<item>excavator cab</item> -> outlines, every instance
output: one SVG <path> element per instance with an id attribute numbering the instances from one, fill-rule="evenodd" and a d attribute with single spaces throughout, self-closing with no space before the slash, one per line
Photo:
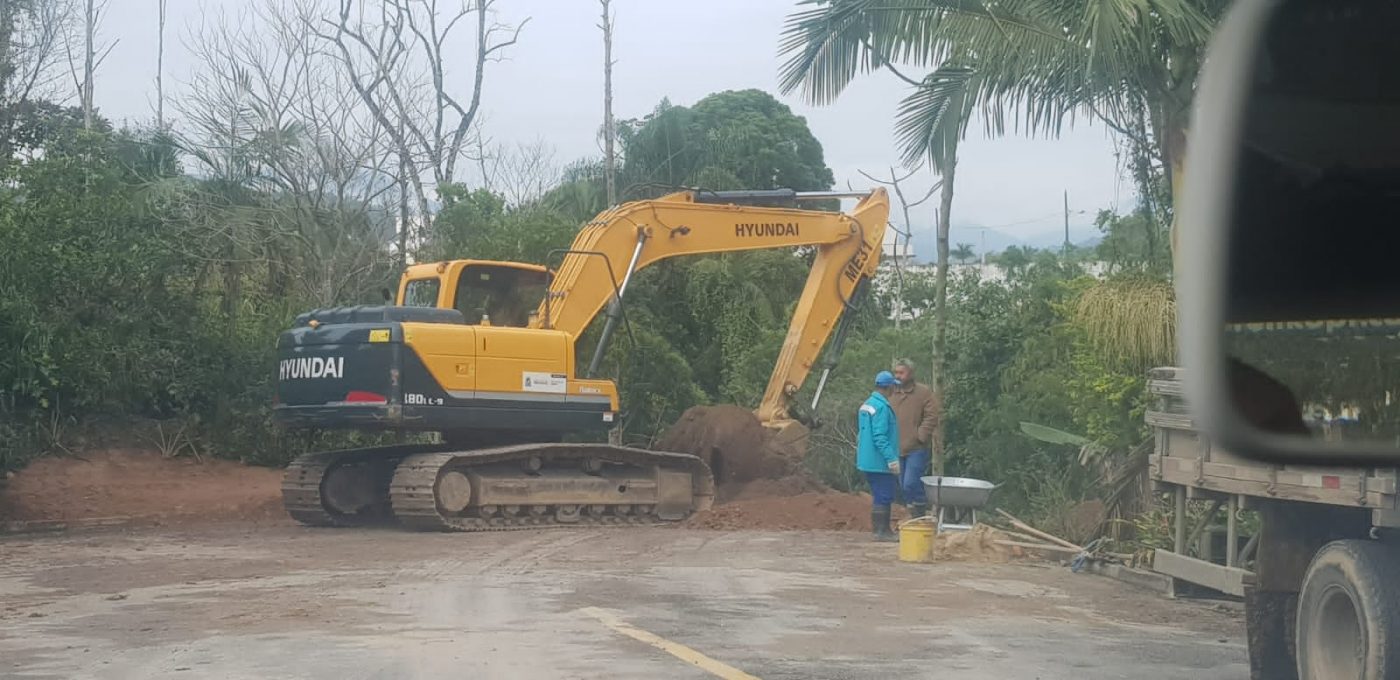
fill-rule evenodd
<path id="1" fill-rule="evenodd" d="M 474 260 L 456 260 L 410 266 L 402 278 L 397 301 L 400 306 L 457 309 L 469 325 L 527 328 L 549 287 L 549 272 L 545 267 L 521 263 Z"/>

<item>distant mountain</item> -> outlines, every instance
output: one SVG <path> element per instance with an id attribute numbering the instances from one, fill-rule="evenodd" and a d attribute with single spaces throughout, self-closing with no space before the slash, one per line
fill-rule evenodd
<path id="1" fill-rule="evenodd" d="M 999 253 L 1011 246 L 1054 249 L 1063 246 L 1064 234 L 1063 229 L 1047 229 L 1037 226 L 1036 231 L 1027 233 L 1025 229 L 1011 228 L 1002 230 L 966 224 L 953 224 L 950 230 L 950 247 L 955 249 L 960 242 L 970 244 L 980 257 L 984 249 L 989 253 Z M 928 263 L 936 259 L 936 230 L 931 227 L 916 227 L 912 232 L 911 250 L 916 260 Z M 1102 240 L 1102 233 L 1092 224 L 1070 224 L 1070 242 L 1079 247 L 1093 247 Z"/>

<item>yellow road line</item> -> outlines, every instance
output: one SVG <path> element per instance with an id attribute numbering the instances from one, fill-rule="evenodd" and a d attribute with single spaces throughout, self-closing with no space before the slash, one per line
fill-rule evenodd
<path id="1" fill-rule="evenodd" d="M 689 647 L 635 627 L 627 623 L 608 611 L 594 607 L 579 609 L 580 612 L 597 620 L 614 631 L 650 645 L 725 680 L 761 680 L 756 677 L 707 656 Z"/>

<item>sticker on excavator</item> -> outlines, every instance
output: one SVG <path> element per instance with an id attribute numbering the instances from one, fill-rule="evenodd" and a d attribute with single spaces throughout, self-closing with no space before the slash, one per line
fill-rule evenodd
<path id="1" fill-rule="evenodd" d="M 523 391 L 554 393 L 562 394 L 566 392 L 567 384 L 567 378 L 565 374 L 538 372 L 524 372 L 522 376 L 522 387 Z"/>

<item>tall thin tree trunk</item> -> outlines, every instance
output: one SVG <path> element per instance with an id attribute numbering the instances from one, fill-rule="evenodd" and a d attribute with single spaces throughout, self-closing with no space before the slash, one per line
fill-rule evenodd
<path id="1" fill-rule="evenodd" d="M 95 4 L 96 0 L 86 0 L 86 5 L 84 29 L 85 46 L 84 51 L 84 75 L 81 96 L 81 105 L 83 113 L 85 130 L 91 130 L 93 126 L 93 103 L 95 58 L 96 8 Z"/>
<path id="2" fill-rule="evenodd" d="M 602 11 L 602 23 L 600 27 L 603 33 L 604 47 L 604 128 L 605 158 L 605 178 L 607 200 L 609 207 L 617 203 L 616 184 L 615 127 L 612 106 L 612 73 L 613 61 L 611 56 L 613 19 L 610 10 L 610 0 L 600 0 Z"/>
<path id="3" fill-rule="evenodd" d="M 398 262 L 400 270 L 406 269 L 407 263 L 407 253 L 408 233 L 410 216 L 409 209 L 408 165 L 405 159 L 401 158 L 399 176 L 399 208 L 400 226 L 398 236 Z"/>
<path id="4" fill-rule="evenodd" d="M 167 11 L 167 0 L 158 0 L 158 40 L 156 81 L 157 115 L 157 126 L 159 130 L 165 130 L 164 106 L 163 71 L 164 42 Z"/>
<path id="5" fill-rule="evenodd" d="M 0 2 L 0 92 L 5 92 L 15 71 L 15 65 L 11 56 L 16 10 L 13 2 L 8 1 Z"/>
<path id="6" fill-rule="evenodd" d="M 0 93 L 8 93 L 10 82 L 14 79 L 16 71 L 14 61 L 10 56 L 14 38 L 16 11 L 14 3 L 8 0 L 0 0 Z M 10 131 L 13 125 L 14 112 L 10 106 L 0 107 L 0 166 L 7 164 L 12 156 L 12 148 Z"/>
<path id="7" fill-rule="evenodd" d="M 946 375 L 946 335 L 948 315 L 947 293 L 948 283 L 950 219 L 955 184 L 956 151 L 954 151 L 943 172 L 937 228 L 937 262 L 935 328 L 933 355 L 934 390 L 942 401 L 945 397 Z M 937 475 L 943 475 L 945 464 L 944 445 L 945 419 L 940 417 L 934 434 L 933 451 L 933 469 Z"/>
<path id="8" fill-rule="evenodd" d="M 896 329 L 900 329 L 904 310 L 905 301 L 902 268 L 905 262 L 901 259 L 902 255 L 899 244 L 900 232 L 896 231 L 894 254 L 896 297 L 894 305 L 895 318 L 894 323 Z M 904 229 L 912 233 L 912 223 L 910 213 L 910 207 L 904 195 L 898 178 L 892 166 L 890 170 L 891 177 L 890 184 L 894 189 L 902 210 Z M 906 252 L 909 238 L 905 236 Z"/>

